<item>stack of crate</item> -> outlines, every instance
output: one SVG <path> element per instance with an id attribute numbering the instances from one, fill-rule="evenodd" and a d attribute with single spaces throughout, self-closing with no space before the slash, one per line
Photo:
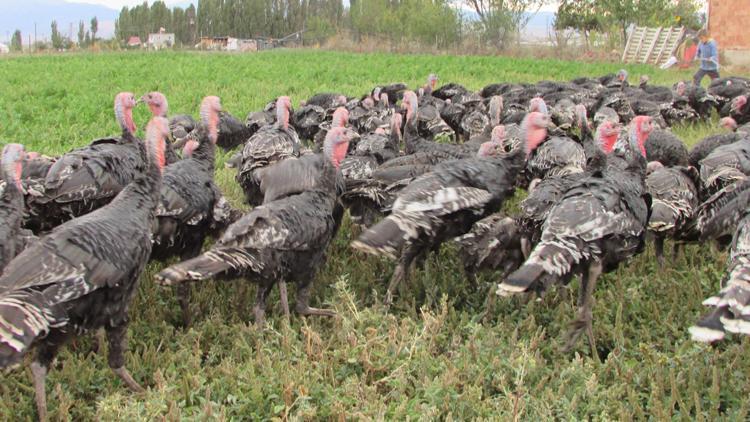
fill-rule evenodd
<path id="1" fill-rule="evenodd" d="M 662 65 L 674 54 L 685 34 L 685 29 L 681 27 L 670 27 L 666 28 L 662 27 L 655 28 L 645 27 L 635 27 L 629 37 L 621 59 L 625 63 L 638 63 L 645 64 Z"/>

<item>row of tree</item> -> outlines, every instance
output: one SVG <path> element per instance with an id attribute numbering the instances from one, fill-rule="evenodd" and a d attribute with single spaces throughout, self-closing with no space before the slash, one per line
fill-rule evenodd
<path id="1" fill-rule="evenodd" d="M 572 29 L 580 31 L 584 36 L 588 46 L 589 36 L 592 32 L 618 31 L 622 36 L 621 41 L 625 41 L 627 28 L 632 24 L 658 26 L 685 26 L 691 29 L 699 29 L 703 23 L 697 15 L 697 3 L 693 0 L 562 0 L 557 11 L 555 25 L 556 29 Z"/>
<path id="2" fill-rule="evenodd" d="M 133 8 L 123 7 L 116 23 L 116 37 L 122 41 L 134 35 L 143 38 L 162 27 L 174 33 L 178 44 L 189 45 L 196 43 L 201 36 L 267 37 L 278 38 L 301 30 L 305 31 L 304 39 L 317 41 L 346 30 L 358 39 L 364 36 L 372 36 L 394 41 L 416 41 L 441 47 L 458 46 L 465 38 L 478 39 L 501 47 L 513 40 L 531 15 L 527 12 L 535 12 L 547 0 L 350 0 L 346 8 L 344 0 L 201 0 L 196 8 L 192 4 L 186 8 L 176 7 L 170 10 L 161 0 L 148 5 L 147 1 Z"/>
<path id="3" fill-rule="evenodd" d="M 196 6 L 168 8 L 163 1 L 146 2 L 131 8 L 123 7 L 115 24 L 115 38 L 123 42 L 133 35 L 146 40 L 149 33 L 158 32 L 161 28 L 174 33 L 177 45 L 195 45 L 202 36 L 231 36 L 241 38 L 265 37 L 278 38 L 303 30 L 305 41 L 320 41 L 338 33 L 347 33 L 357 40 L 363 37 L 378 37 L 394 42 L 417 42 L 442 48 L 459 47 L 467 38 L 502 49 L 518 39 L 518 35 L 530 18 L 547 0 L 349 0 L 345 6 L 344 0 L 200 0 Z M 676 24 L 698 27 L 696 0 L 561 0 L 554 26 L 559 30 L 572 29 L 583 33 L 587 44 L 591 33 L 622 34 L 620 41 L 624 42 L 627 28 L 631 24 L 664 26 Z M 89 46 L 96 38 L 98 23 L 95 17 L 87 30 L 81 20 L 78 32 L 78 46 Z M 52 45 L 58 50 L 74 43 L 61 35 L 54 20 L 52 26 Z M 12 39 L 12 49 L 21 48 L 21 34 L 17 30 Z"/>
<path id="4" fill-rule="evenodd" d="M 98 21 L 97 17 L 93 17 L 90 21 L 90 26 L 88 30 L 86 29 L 83 21 L 80 21 L 77 36 L 78 40 L 77 45 L 80 48 L 85 48 L 94 44 L 98 30 Z M 54 19 L 51 23 L 50 41 L 52 48 L 58 50 L 69 49 L 75 44 L 73 40 L 65 36 L 59 31 L 57 22 Z M 21 31 L 17 29 L 12 35 L 10 49 L 13 51 L 22 51 L 23 47 L 23 40 Z M 37 42 L 35 48 L 46 47 L 45 42 Z"/>

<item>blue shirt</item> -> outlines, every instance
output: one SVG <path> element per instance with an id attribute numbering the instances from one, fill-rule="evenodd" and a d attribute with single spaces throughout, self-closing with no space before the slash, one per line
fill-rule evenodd
<path id="1" fill-rule="evenodd" d="M 716 42 L 714 40 L 710 40 L 705 43 L 699 43 L 698 47 L 697 58 L 701 60 L 700 69 L 710 71 L 718 71 L 718 50 Z M 713 59 L 714 61 L 708 60 Z"/>

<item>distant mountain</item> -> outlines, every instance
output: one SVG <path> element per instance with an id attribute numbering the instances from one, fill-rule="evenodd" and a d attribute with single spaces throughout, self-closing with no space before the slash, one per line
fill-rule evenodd
<path id="1" fill-rule="evenodd" d="M 37 31 L 37 39 L 49 39 L 50 33 L 50 27 L 52 20 L 56 20 L 58 24 L 58 29 L 63 35 L 67 36 L 70 29 L 70 24 L 73 24 L 72 39 L 77 40 L 78 24 L 82 19 L 88 30 L 90 19 L 96 15 L 99 23 L 99 30 L 96 37 L 109 38 L 114 34 L 114 22 L 120 11 L 104 6 L 84 3 L 74 3 L 61 0 L 0 0 L 0 40 L 8 41 L 16 29 L 21 30 L 25 45 L 28 41 L 28 36 L 34 37 L 34 25 L 36 21 Z"/>

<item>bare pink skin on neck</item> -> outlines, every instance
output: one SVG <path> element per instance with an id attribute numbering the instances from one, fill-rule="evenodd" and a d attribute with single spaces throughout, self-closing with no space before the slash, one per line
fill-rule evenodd
<path id="1" fill-rule="evenodd" d="M 636 116 L 633 121 L 635 128 L 638 146 L 643 157 L 646 157 L 645 143 L 653 128 L 651 125 L 651 119 L 646 116 Z"/>
<path id="2" fill-rule="evenodd" d="M 532 112 L 528 113 L 523 124 L 526 132 L 526 146 L 527 156 L 531 154 L 541 143 L 543 143 L 547 136 L 547 128 L 539 124 L 547 118 L 542 112 Z"/>
<path id="3" fill-rule="evenodd" d="M 332 120 L 332 127 L 345 127 L 348 122 L 348 118 L 349 114 L 347 110 L 342 107 L 338 107 L 334 112 Z"/>
<path id="4" fill-rule="evenodd" d="M 733 118 L 729 117 L 725 117 L 720 120 L 719 126 L 723 128 L 733 132 L 737 130 L 738 126 L 736 122 Z"/>
<path id="5" fill-rule="evenodd" d="M 332 161 L 335 167 L 339 169 L 341 162 L 345 159 L 348 149 L 348 142 L 341 142 L 333 146 Z"/>
<path id="6" fill-rule="evenodd" d="M 602 127 L 599 128 L 599 141 L 600 147 L 607 155 L 613 151 L 618 138 L 618 130 L 609 122 L 604 122 Z"/>
<path id="7" fill-rule="evenodd" d="M 291 106 L 291 102 L 290 98 L 286 96 L 283 96 L 278 98 L 276 106 L 277 120 L 280 126 L 284 129 L 288 129 L 289 125 L 289 113 Z"/>

